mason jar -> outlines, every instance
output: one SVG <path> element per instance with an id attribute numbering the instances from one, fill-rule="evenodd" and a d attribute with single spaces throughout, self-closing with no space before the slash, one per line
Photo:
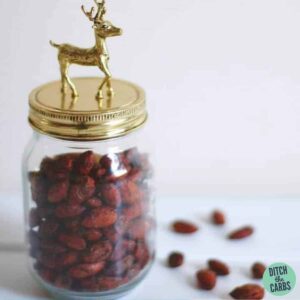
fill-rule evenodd
<path id="1" fill-rule="evenodd" d="M 155 255 L 155 226 L 152 157 L 148 142 L 142 127 L 147 119 L 145 95 L 142 89 L 135 85 L 121 80 L 113 80 L 115 95 L 99 100 L 94 97 L 100 80 L 96 78 L 79 78 L 74 80 L 80 95 L 77 99 L 61 93 L 60 82 L 55 82 L 39 87 L 31 93 L 29 101 L 29 122 L 34 131 L 23 157 L 23 176 L 26 240 L 28 253 L 28 264 L 31 273 L 38 283 L 58 299 L 114 299 L 125 295 L 137 285 L 145 277 L 151 266 Z"/>

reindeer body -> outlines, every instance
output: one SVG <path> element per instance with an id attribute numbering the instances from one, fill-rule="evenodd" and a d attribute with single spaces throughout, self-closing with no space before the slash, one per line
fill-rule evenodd
<path id="1" fill-rule="evenodd" d="M 105 13 L 104 1 L 100 3 L 96 0 L 95 1 L 98 7 L 98 11 L 95 17 L 92 17 L 93 9 L 88 13 L 82 8 L 83 11 L 90 20 L 94 22 L 94 27 L 96 42 L 94 47 L 85 49 L 68 44 L 56 44 L 50 41 L 51 45 L 59 50 L 58 57 L 60 67 L 62 82 L 62 93 L 65 94 L 67 89 L 67 84 L 71 88 L 73 98 L 78 97 L 78 93 L 74 84 L 71 80 L 68 74 L 70 64 L 75 64 L 85 66 L 97 66 L 104 73 L 105 77 L 98 90 L 97 99 L 103 99 L 103 94 L 102 90 L 105 85 L 107 86 L 107 96 L 113 96 L 113 91 L 110 80 L 111 78 L 111 74 L 108 67 L 109 54 L 106 45 L 106 38 L 109 37 L 118 36 L 122 34 L 122 30 L 114 26 L 109 22 L 102 19 Z"/>

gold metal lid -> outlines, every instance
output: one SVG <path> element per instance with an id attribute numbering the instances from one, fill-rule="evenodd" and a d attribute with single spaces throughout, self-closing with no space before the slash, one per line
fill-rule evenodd
<path id="1" fill-rule="evenodd" d="M 125 135 L 142 126 L 147 121 L 147 114 L 144 90 L 132 83 L 114 79 L 111 81 L 114 91 L 114 97 L 106 95 L 100 100 L 95 98 L 95 94 L 98 89 L 101 79 L 97 78 L 78 78 L 74 80 L 79 93 L 79 97 L 75 98 L 70 94 L 65 94 L 61 93 L 61 82 L 57 81 L 42 86 L 36 89 L 30 94 L 29 103 L 30 107 L 29 116 L 29 122 L 34 129 L 44 134 L 63 139 L 88 141 L 108 139 Z"/>

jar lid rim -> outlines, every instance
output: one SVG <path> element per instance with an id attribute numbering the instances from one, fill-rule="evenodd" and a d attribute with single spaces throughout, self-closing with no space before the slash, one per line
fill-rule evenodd
<path id="1" fill-rule="evenodd" d="M 111 83 L 115 92 L 113 97 L 106 95 L 99 101 L 95 96 L 101 79 L 94 77 L 82 77 L 73 79 L 79 92 L 79 98 L 73 98 L 69 92 L 65 95 L 60 92 L 61 86 L 60 81 L 51 82 L 41 86 L 32 91 L 29 97 L 29 124 L 36 130 L 44 134 L 67 140 L 98 140 L 114 138 L 120 136 L 125 135 L 141 127 L 147 121 L 147 113 L 145 95 L 144 90 L 138 86 L 130 82 L 117 79 L 112 79 Z"/>

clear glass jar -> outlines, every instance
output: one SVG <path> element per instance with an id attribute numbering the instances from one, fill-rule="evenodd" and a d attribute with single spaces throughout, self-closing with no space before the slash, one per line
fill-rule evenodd
<path id="1" fill-rule="evenodd" d="M 30 271 L 34 278 L 57 299 L 113 299 L 123 296 L 136 286 L 145 276 L 151 267 L 155 254 L 155 226 L 153 180 L 153 169 L 150 152 L 143 131 L 139 129 L 114 137 L 97 140 L 94 135 L 92 140 L 70 140 L 66 137 L 62 139 L 45 133 L 39 128 L 33 126 L 36 130 L 24 153 L 23 162 L 23 171 L 26 235 Z"/>

